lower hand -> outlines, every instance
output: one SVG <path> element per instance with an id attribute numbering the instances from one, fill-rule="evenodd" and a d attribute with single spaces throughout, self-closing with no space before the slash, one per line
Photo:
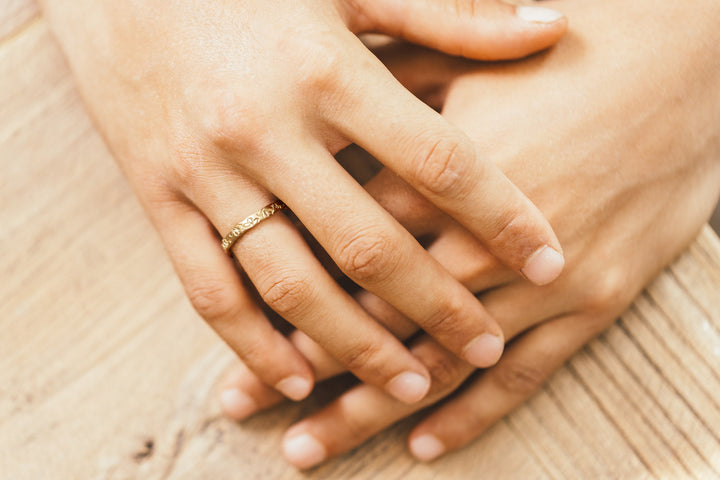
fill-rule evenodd
<path id="1" fill-rule="evenodd" d="M 465 130 L 479 145 L 491 145 L 499 151 L 498 165 L 548 216 L 565 248 L 567 269 L 554 284 L 535 287 L 495 261 L 467 232 L 386 170 L 367 186 L 381 204 L 415 235 L 433 239 L 427 246 L 431 254 L 480 298 L 502 327 L 507 339 L 515 339 L 498 364 L 472 379 L 469 386 L 422 421 L 410 434 L 409 447 L 415 456 L 426 461 L 462 446 L 529 397 L 576 350 L 613 322 L 648 281 L 692 240 L 710 214 L 720 192 L 720 136 L 717 129 L 720 93 L 716 87 L 720 74 L 714 44 L 707 44 L 708 23 L 696 18 L 697 31 L 682 41 L 667 32 L 662 44 L 646 45 L 643 40 L 658 25 L 646 22 L 642 8 L 635 6 L 637 18 L 623 29 L 617 29 L 610 4 L 568 6 L 583 35 L 525 63 L 487 68 L 460 76 L 448 89 L 443 114 Z M 354 447 L 396 421 L 452 393 L 475 369 L 451 354 L 425 335 L 410 346 L 433 374 L 433 389 L 421 404 L 404 406 L 370 385 L 358 385 L 324 409 L 294 425 L 285 436 L 285 454 L 298 467 L 307 467 Z M 223 385 L 249 395 L 255 410 L 274 404 L 279 399 L 241 366 Z M 360 294 L 361 303 L 402 338 L 414 333 L 414 326 L 388 304 L 369 294 Z M 314 366 L 319 378 L 337 374 L 341 367 L 301 333 L 290 337 Z M 253 409 L 235 410 L 228 404 L 225 412 L 238 419 L 253 413 Z M 676 63 L 679 72 L 653 56 L 658 51 Z M 425 66 L 433 63 L 433 55 L 425 58 Z M 697 53 L 690 59 L 682 49 Z"/>
<path id="2" fill-rule="evenodd" d="M 150 217 L 196 310 L 264 381 L 295 400 L 305 397 L 313 387 L 313 371 L 300 353 L 267 320 L 252 295 L 255 289 L 264 302 L 309 335 L 362 379 L 409 403 L 423 397 L 430 383 L 426 368 L 334 282 L 288 219 L 279 214 L 253 228 L 234 245 L 235 261 L 221 251 L 220 240 L 235 224 L 278 197 L 286 203 L 349 277 L 395 306 L 458 355 L 479 366 L 494 364 L 504 347 L 500 329 L 478 301 L 431 258 L 411 236 L 335 163 L 332 154 L 352 141 L 362 145 L 474 231 L 499 258 L 537 281 L 550 281 L 562 267 L 560 258 L 547 272 L 532 267 L 538 257 L 530 254 L 546 245 L 561 249 L 546 219 L 489 160 L 480 157 L 470 139 L 410 94 L 354 35 L 370 30 L 396 34 L 454 53 L 481 58 L 518 58 L 553 44 L 565 33 L 566 19 L 545 9 L 517 8 L 491 0 L 398 1 L 394 0 L 335 0 L 163 1 L 43 0 L 45 15 L 64 49 L 92 115 Z M 459 195 L 476 199 L 478 210 L 464 211 Z"/>

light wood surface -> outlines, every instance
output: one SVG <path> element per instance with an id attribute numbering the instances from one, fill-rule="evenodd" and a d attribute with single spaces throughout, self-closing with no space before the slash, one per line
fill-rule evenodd
<path id="1" fill-rule="evenodd" d="M 398 479 L 693 478 L 720 479 L 720 241 L 707 226 L 694 244 L 645 291 L 617 324 L 573 358 L 535 397 L 464 450 L 429 465 L 417 463 L 406 453 L 405 438 L 413 420 L 403 422 L 355 451 L 308 473 L 298 473 L 279 457 L 279 441 L 284 429 L 323 399 L 279 407 L 239 425 L 220 418 L 213 394 L 219 376 L 233 361 L 232 355 L 193 313 L 149 223 L 87 117 L 63 59 L 36 7 L 28 0 L 1 0 L 0 13 L 0 290 L 0 479 L 266 479 L 317 478 Z"/>

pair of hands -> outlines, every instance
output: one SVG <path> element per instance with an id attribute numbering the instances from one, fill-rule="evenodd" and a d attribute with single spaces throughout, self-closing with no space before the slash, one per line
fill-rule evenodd
<path id="1" fill-rule="evenodd" d="M 462 445 L 525 398 L 565 358 L 614 318 L 648 279 L 690 240 L 717 198 L 718 163 L 702 161 L 717 149 L 717 104 L 713 18 L 668 5 L 666 16 L 694 23 L 683 39 L 644 2 L 628 5 L 618 2 L 562 4 L 572 14 L 578 33 L 549 54 L 525 63 L 449 78 L 470 66 L 424 53 L 394 72 L 418 93 L 450 85 L 442 113 L 470 135 L 471 140 L 402 89 L 351 33 L 377 29 L 457 54 L 483 58 L 519 57 L 554 43 L 566 30 L 564 18 L 547 23 L 520 21 L 512 8 L 484 2 L 341 2 L 268 3 L 132 2 L 78 1 L 69 6 L 46 0 L 45 11 L 69 58 L 94 117 L 153 220 L 196 307 L 251 368 L 236 372 L 228 384 L 238 418 L 281 399 L 271 385 L 293 399 L 307 395 L 314 379 L 328 377 L 347 367 L 366 382 L 288 432 L 285 454 L 298 466 L 308 466 L 348 449 L 395 420 L 452 392 L 474 369 L 457 355 L 477 366 L 491 365 L 500 354 L 499 341 L 486 343 L 476 356 L 467 354 L 466 341 L 486 333 L 509 339 L 520 335 L 498 365 L 473 382 L 469 389 L 432 415 L 411 434 L 411 450 L 425 460 Z M 294 333 L 288 341 L 269 326 L 231 262 L 219 249 L 218 234 L 271 200 L 271 192 L 286 201 L 334 260 L 366 291 L 352 300 L 329 276 L 288 221 L 277 215 L 240 240 L 234 254 L 266 301 L 308 335 Z M 478 161 L 478 151 L 492 151 L 496 164 L 544 211 L 563 242 L 569 269 L 555 284 L 536 288 L 517 275 L 533 252 L 545 245 L 560 249 L 546 221 L 491 163 Z M 383 172 L 368 188 L 376 202 L 335 165 L 329 156 L 350 142 L 362 145 L 408 182 Z M 420 326 L 435 337 L 420 336 L 411 344 L 411 356 L 368 312 L 403 339 Z M 538 272 L 525 275 L 543 283 L 558 274 L 558 262 Z M 432 239 L 425 253 L 408 232 Z M 454 6 L 478 8 L 468 17 L 456 16 Z M 422 403 L 404 405 L 426 394 L 432 374 L 432 390 Z M 399 377 L 404 371 L 421 377 L 419 382 Z M 717 11 L 711 1 L 695 11 Z M 478 293 L 486 312 L 467 290 Z"/>
<path id="2" fill-rule="evenodd" d="M 567 264 L 562 277 L 547 286 L 534 286 L 498 262 L 465 228 L 443 213 L 386 169 L 368 183 L 366 189 L 415 236 L 426 240 L 425 247 L 450 273 L 478 296 L 512 342 L 497 365 L 471 377 L 475 369 L 422 333 L 410 342 L 411 350 L 432 372 L 432 390 L 422 402 L 407 406 L 366 383 L 349 389 L 329 405 L 288 429 L 282 446 L 288 460 L 303 469 L 350 450 L 393 423 L 450 395 L 465 381 L 465 388 L 424 418 L 409 435 L 409 449 L 418 459 L 427 460 L 461 447 L 528 398 L 574 352 L 615 320 L 648 281 L 690 242 L 711 213 L 720 193 L 720 100 L 717 34 L 711 25 L 719 11 L 699 9 L 692 12 L 679 8 L 666 12 L 673 22 L 647 16 L 652 6 L 617 2 L 562 4 L 577 31 L 548 52 L 519 63 L 481 66 L 404 46 L 393 46 L 379 53 L 392 72 L 412 90 L 439 102 L 443 115 L 468 134 L 481 147 L 493 152 L 498 166 L 547 215 L 563 245 Z M 226 415 L 240 420 L 283 400 L 241 364 L 224 382 L 220 399 Z M 416 325 L 377 297 L 361 291 L 357 301 L 402 339 L 415 334 Z M 289 336 L 312 364 L 319 380 L 342 372 L 342 366 L 299 331 Z M 694 29 L 672 27 L 674 22 Z M 619 10 L 626 17 L 618 23 Z"/>
<path id="3" fill-rule="evenodd" d="M 79 0 L 66 5 L 58 0 L 45 0 L 44 10 L 70 61 L 92 115 L 159 232 L 192 304 L 261 380 L 294 400 L 303 398 L 313 389 L 314 371 L 298 349 L 272 327 L 251 294 L 257 289 L 262 301 L 317 342 L 363 381 L 380 387 L 404 402 L 420 401 L 430 388 L 430 371 L 333 280 L 288 219 L 278 215 L 251 230 L 237 242 L 233 251 L 240 267 L 219 249 L 219 240 L 234 224 L 277 198 L 283 200 L 346 275 L 413 321 L 451 352 L 480 368 L 496 363 L 504 347 L 503 331 L 472 294 L 421 247 L 414 237 L 337 164 L 332 154 L 351 143 L 359 144 L 480 239 L 490 253 L 537 284 L 551 282 L 564 267 L 560 246 L 547 220 L 467 136 L 406 90 L 354 34 L 372 30 L 393 34 L 453 53 L 483 59 L 521 57 L 555 43 L 565 32 L 566 20 L 560 13 L 537 7 L 515 7 L 492 0 L 401 1 L 303 0 L 182 2 Z"/>

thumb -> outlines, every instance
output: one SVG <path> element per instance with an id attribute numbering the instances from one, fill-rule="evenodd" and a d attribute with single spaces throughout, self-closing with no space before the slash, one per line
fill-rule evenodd
<path id="1" fill-rule="evenodd" d="M 387 34 L 451 54 L 481 60 L 499 60 L 520 58 L 554 45 L 567 31 L 567 19 L 562 13 L 545 7 L 529 6 L 516 6 L 495 0 L 363 0 L 365 1 L 348 1 L 351 27 L 355 33 L 374 32 Z"/>

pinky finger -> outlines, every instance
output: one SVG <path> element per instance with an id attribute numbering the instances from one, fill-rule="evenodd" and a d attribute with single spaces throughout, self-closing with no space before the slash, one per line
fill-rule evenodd
<path id="1" fill-rule="evenodd" d="M 243 420 L 254 414 L 279 404 L 285 398 L 274 389 L 262 382 L 254 372 L 240 361 L 224 378 L 221 382 L 219 394 L 219 401 L 224 415 L 236 421 Z M 345 366 L 341 364 L 308 336 L 299 330 L 295 330 L 289 337 L 290 340 L 301 353 L 313 368 L 315 381 L 320 382 L 346 371 Z"/>
<path id="2" fill-rule="evenodd" d="M 463 447 L 529 398 L 547 379 L 557 369 L 586 343 L 602 331 L 612 320 L 589 318 L 585 315 L 574 314 L 557 318 L 537 326 L 521 337 L 508 348 L 500 361 L 472 383 L 460 394 L 444 404 L 413 429 L 408 440 L 410 452 L 419 460 L 430 461 L 450 451 Z"/>
<path id="3" fill-rule="evenodd" d="M 300 400 L 309 394 L 314 384 L 312 369 L 302 355 L 267 319 L 246 288 L 231 258 L 222 252 L 215 230 L 206 218 L 192 206 L 179 201 L 169 208 L 164 218 L 153 217 L 171 260 L 193 306 L 204 319 L 259 378 L 293 400 Z M 236 410 L 251 408 L 250 399 L 235 397 Z"/>

